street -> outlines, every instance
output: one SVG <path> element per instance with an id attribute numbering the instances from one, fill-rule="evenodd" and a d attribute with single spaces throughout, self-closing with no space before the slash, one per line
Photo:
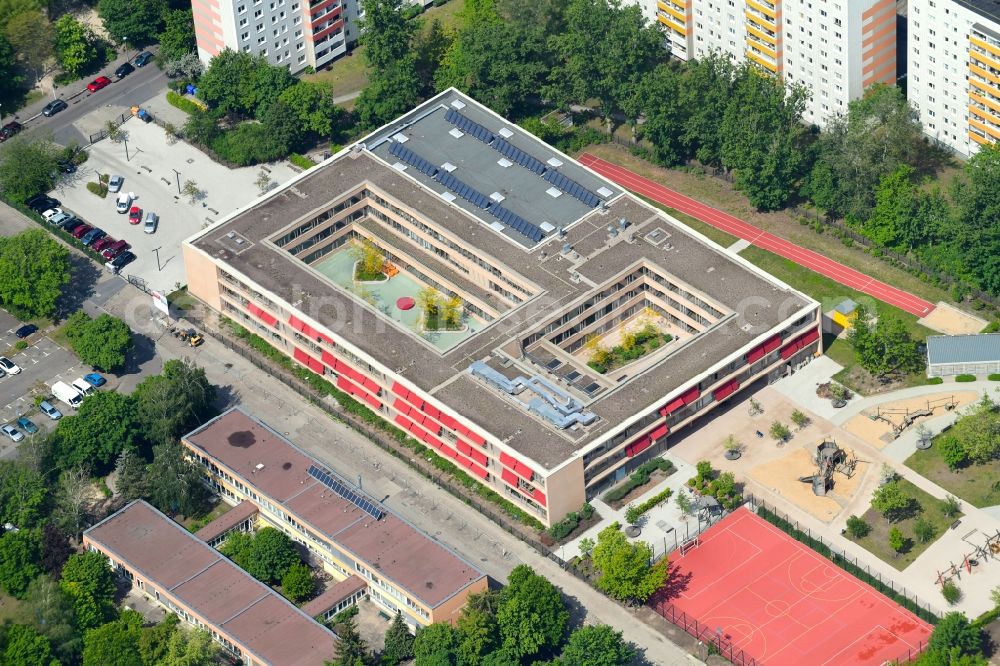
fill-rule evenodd
<path id="1" fill-rule="evenodd" d="M 126 60 L 120 57 L 99 72 L 56 91 L 57 97 L 64 99 L 69 104 L 68 108 L 49 118 L 40 114 L 44 106 L 54 99 L 51 94 L 22 109 L 13 115 L 4 115 L 5 122 L 16 119 L 25 126 L 25 131 L 36 134 L 51 134 L 55 142 L 64 145 L 72 141 L 85 146 L 89 138 L 74 127 L 74 123 L 100 107 L 125 107 L 144 102 L 160 93 L 166 86 L 167 78 L 160 69 L 152 62 L 130 74 L 120 81 L 113 76 L 114 70 Z M 102 74 L 113 80 L 109 86 L 95 93 L 88 92 L 85 85 Z M 138 54 L 134 49 L 128 53 L 132 59 Z M 109 111 L 108 120 L 114 115 Z"/>
<path id="2" fill-rule="evenodd" d="M 307 401 L 298 394 L 209 337 L 201 347 L 191 348 L 169 334 L 160 313 L 154 310 L 149 296 L 116 277 L 102 276 L 81 307 L 92 316 L 104 311 L 127 321 L 137 337 L 137 350 L 128 374 L 120 378 L 119 390 L 129 392 L 143 377 L 159 372 L 165 359 L 187 358 L 204 368 L 208 379 L 219 388 L 220 402 L 226 407 L 238 404 L 346 478 L 360 481 L 364 490 L 398 514 L 459 553 L 497 581 L 504 582 L 512 569 L 519 564 L 527 564 L 563 590 L 575 622 L 606 623 L 624 632 L 626 639 L 635 644 L 647 663 L 669 665 L 700 662 L 665 637 L 664 632 L 673 628 L 662 619 L 662 631 L 642 622 L 635 611 L 626 610 L 511 535 L 502 528 L 405 464 Z M 36 225 L 5 205 L 0 205 L 0 235 L 10 235 Z M 108 282 L 118 281 L 124 287 L 112 288 Z"/>

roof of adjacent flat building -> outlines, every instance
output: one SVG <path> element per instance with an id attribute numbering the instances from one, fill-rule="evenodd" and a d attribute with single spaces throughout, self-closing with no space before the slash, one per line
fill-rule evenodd
<path id="1" fill-rule="evenodd" d="M 962 5 L 991 22 L 989 26 L 982 26 L 986 31 L 995 34 L 1000 30 L 1000 1 L 996 0 L 955 0 L 957 4 Z"/>
<path id="2" fill-rule="evenodd" d="M 970 334 L 962 335 L 930 336 L 926 339 L 928 363 L 933 365 L 959 363 L 971 363 L 1000 362 L 1000 332 L 990 334 Z"/>
<path id="3" fill-rule="evenodd" d="M 340 337 L 546 469 L 553 469 L 628 418 L 665 400 L 707 369 L 744 349 L 814 302 L 561 153 L 457 91 L 448 90 L 220 224 L 187 241 Z M 470 290 L 502 313 L 480 331 L 442 352 L 267 240 L 287 226 L 362 187 L 379 192 L 415 210 L 456 238 L 473 253 L 484 255 L 537 287 L 537 294 L 514 309 L 486 290 Z M 571 392 L 598 418 L 586 427 L 560 429 L 468 374 L 471 363 L 505 355 L 521 334 L 542 324 L 553 313 L 585 300 L 597 286 L 642 263 L 654 265 L 722 306 L 729 313 L 718 324 L 616 384 L 608 382 L 592 395 L 581 391 L 590 381 L 571 385 L 528 357 L 515 360 Z M 491 133 L 600 198 L 594 207 L 565 192 L 556 198 L 549 193 L 551 183 L 522 165 L 500 166 L 500 152 L 467 131 L 457 138 L 445 114 L 455 110 Z M 536 243 L 527 242 L 507 224 L 498 232 L 492 215 L 463 197 L 444 198 L 453 192 L 439 181 L 442 172 L 455 175 L 477 192 L 504 197 L 499 204 L 537 227 L 548 221 L 554 229 Z M 450 264 L 415 246 L 406 246 L 407 253 L 424 252 L 428 270 L 460 286 L 469 280 Z M 432 166 L 422 171 L 390 153 L 392 145 L 406 148 Z M 392 243 L 391 233 L 379 234 L 377 219 L 369 217 L 357 224 Z M 623 233 L 608 231 L 621 221 L 627 226 Z"/>
<path id="4" fill-rule="evenodd" d="M 176 598 L 190 610 L 218 627 L 263 662 L 277 666 L 320 666 L 333 657 L 336 636 L 263 583 L 259 582 L 212 548 L 146 502 L 140 500 L 130 504 L 86 531 L 85 537 Z"/>
<path id="5" fill-rule="evenodd" d="M 266 495 L 270 501 L 281 505 L 300 522 L 339 545 L 377 573 L 408 592 L 414 598 L 433 609 L 486 575 L 439 542 L 399 517 L 299 449 L 287 439 L 241 409 L 233 408 L 185 436 L 184 440 Z M 384 514 L 378 521 L 353 502 L 345 499 L 309 474 L 309 467 L 319 467 L 381 510 Z"/>
<path id="6" fill-rule="evenodd" d="M 258 513 L 258 507 L 251 502 L 244 500 L 239 502 L 225 513 L 216 518 L 196 532 L 195 536 L 202 541 L 209 542 L 238 526 Z"/>

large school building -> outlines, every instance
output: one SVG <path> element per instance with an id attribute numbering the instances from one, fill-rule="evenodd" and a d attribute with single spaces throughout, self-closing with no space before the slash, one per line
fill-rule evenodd
<path id="1" fill-rule="evenodd" d="M 549 525 L 621 478 L 644 460 L 662 453 L 686 426 L 750 387 L 786 374 L 818 353 L 821 343 L 818 304 L 576 162 L 452 88 L 185 242 L 183 250 L 190 293 L 332 383 Z"/>

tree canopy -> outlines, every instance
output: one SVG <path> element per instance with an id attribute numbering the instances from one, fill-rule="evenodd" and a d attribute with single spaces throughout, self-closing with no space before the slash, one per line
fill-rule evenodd
<path id="1" fill-rule="evenodd" d="M 60 66 L 65 72 L 74 76 L 80 76 L 94 66 L 99 56 L 95 38 L 85 25 L 69 14 L 65 14 L 54 23 L 55 37 L 54 45 L 56 56 Z"/>
<path id="2" fill-rule="evenodd" d="M 144 0 L 140 3 L 129 0 L 98 0 L 97 11 L 109 35 L 119 44 L 125 43 L 134 48 L 140 48 L 156 42 L 164 26 L 164 18 L 168 8 L 168 0 Z"/>
<path id="3" fill-rule="evenodd" d="M 616 599 L 630 601 L 644 602 L 665 584 L 668 574 L 668 563 L 665 558 L 650 566 L 653 553 L 651 547 L 645 542 L 630 543 L 622 531 L 618 523 L 614 523 L 600 532 L 592 556 L 594 566 L 601 573 L 596 584 L 600 589 Z"/>
<path id="4" fill-rule="evenodd" d="M 94 472 L 108 472 L 123 450 L 137 448 L 140 432 L 134 401 L 131 396 L 111 391 L 98 391 L 83 401 L 76 415 L 66 416 L 59 421 L 53 436 L 53 443 L 59 468 L 66 469 L 81 465 L 89 466 Z"/>
<path id="5" fill-rule="evenodd" d="M 572 633 L 560 657 L 554 661 L 555 666 L 625 666 L 631 662 L 635 654 L 634 649 L 624 640 L 622 632 L 605 625 L 591 625 L 581 627 Z"/>
<path id="6" fill-rule="evenodd" d="M 39 534 L 36 530 L 23 529 L 18 531 L 10 531 L 3 533 L 0 537 L 0 587 L 10 595 L 19 598 L 23 598 L 31 581 L 42 572 L 38 563 L 40 558 L 40 541 Z"/>
<path id="7" fill-rule="evenodd" d="M 77 311 L 68 319 L 64 330 L 70 344 L 82 362 L 106 371 L 114 371 L 124 366 L 128 352 L 133 346 L 132 331 L 123 320 L 104 313 L 93 319 L 81 311 Z"/>
<path id="8" fill-rule="evenodd" d="M 4 34 L 25 69 L 32 73 L 35 84 L 49 68 L 53 53 L 54 39 L 53 27 L 44 14 L 35 7 L 27 8 L 15 14 L 5 16 L 6 23 Z"/>
<path id="9" fill-rule="evenodd" d="M 559 590 L 550 582 L 525 565 L 518 565 L 510 574 L 507 585 L 501 593 L 501 604 L 496 615 L 501 637 L 501 647 L 510 655 L 520 659 L 552 657 L 564 641 L 568 630 L 569 614 L 566 609 Z"/>
<path id="10" fill-rule="evenodd" d="M 0 466 L 0 524 L 11 523 L 19 528 L 36 527 L 45 517 L 50 498 L 48 485 L 44 476 L 22 462 L 2 462 Z"/>
<path id="11" fill-rule="evenodd" d="M 384 648 L 381 655 L 381 666 L 394 666 L 406 660 L 414 657 L 414 639 L 400 613 L 398 611 L 385 634 L 384 643 Z"/>
<path id="12" fill-rule="evenodd" d="M 70 281 L 70 266 L 69 251 L 42 229 L 30 229 L 10 237 L 0 237 L 0 303 L 4 308 L 18 316 L 27 319 L 50 316 L 55 313 L 63 287 Z"/>
<path id="13" fill-rule="evenodd" d="M 192 9 L 174 9 L 164 13 L 164 28 L 159 37 L 159 56 L 165 61 L 176 61 L 184 56 L 196 52 L 196 41 L 193 18 Z"/>
<path id="14" fill-rule="evenodd" d="M 142 615 L 132 610 L 125 610 L 117 620 L 109 622 L 88 630 L 84 635 L 83 666 L 143 666 L 139 646 L 143 621 Z"/>
<path id="15" fill-rule="evenodd" d="M 136 402 L 137 416 L 143 427 L 144 435 L 149 442 L 156 444 L 175 442 L 179 437 L 214 415 L 215 387 L 208 381 L 203 369 L 189 362 L 173 359 L 165 363 L 161 374 L 149 377 L 140 382 L 132 395 Z"/>
<path id="16" fill-rule="evenodd" d="M 98 553 L 88 552 L 71 556 L 63 568 L 60 580 L 60 588 L 72 599 L 78 628 L 84 630 L 97 627 L 115 617 L 114 595 L 116 588 L 111 570 L 107 559 Z"/>
<path id="17" fill-rule="evenodd" d="M 224 554 L 257 579 L 270 584 L 280 582 L 285 574 L 295 565 L 300 563 L 301 559 L 292 540 L 281 531 L 271 527 L 263 527 L 253 535 L 234 531 L 218 549 Z"/>
<path id="18" fill-rule="evenodd" d="M 59 662 L 55 659 L 49 640 L 33 627 L 15 624 L 6 628 L 2 641 L 3 653 L 3 663 L 7 666 L 58 666 Z"/>
<path id="19" fill-rule="evenodd" d="M 879 316 L 877 322 L 873 323 L 868 309 L 862 306 L 857 309 L 857 317 L 848 335 L 848 340 L 853 348 L 859 364 L 876 377 L 883 379 L 919 370 L 923 367 L 924 361 L 917 344 L 913 339 L 901 319 L 891 314 L 884 313 Z"/>
<path id="20" fill-rule="evenodd" d="M 222 113 L 254 118 L 270 103 L 276 101 L 285 90 L 295 85 L 295 80 L 286 67 L 270 65 L 265 56 L 256 56 L 245 52 L 226 49 L 211 59 L 208 67 L 198 83 L 198 94 L 205 102 Z"/>

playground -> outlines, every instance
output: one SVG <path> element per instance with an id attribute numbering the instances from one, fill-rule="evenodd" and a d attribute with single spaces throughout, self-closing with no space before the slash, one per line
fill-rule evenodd
<path id="1" fill-rule="evenodd" d="M 726 517 L 671 557 L 671 574 L 667 584 L 650 602 L 654 610 L 698 636 L 700 640 L 720 646 L 722 653 L 737 663 L 778 666 L 853 664 L 876 666 L 896 660 L 907 661 L 923 649 L 933 627 L 743 507 Z"/>
<path id="2" fill-rule="evenodd" d="M 844 426 L 846 430 L 860 437 L 870 445 L 880 450 L 893 441 L 908 429 L 930 418 L 936 417 L 961 408 L 978 400 L 979 394 L 975 391 L 949 392 L 885 403 L 866 410 L 849 420 Z"/>

